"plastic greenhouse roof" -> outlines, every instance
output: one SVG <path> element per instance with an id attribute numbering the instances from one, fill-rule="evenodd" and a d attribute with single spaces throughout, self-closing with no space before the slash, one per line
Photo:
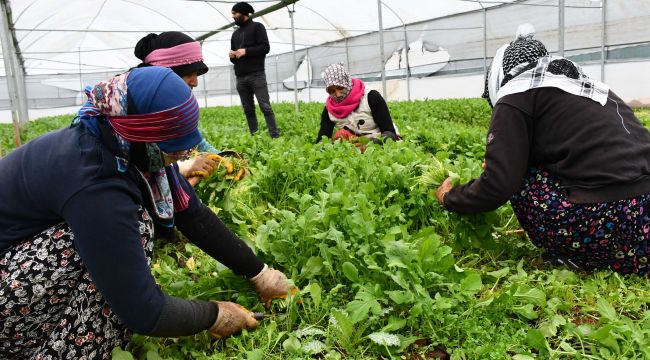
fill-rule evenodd
<path id="1" fill-rule="evenodd" d="M 133 48 L 139 39 L 149 33 L 175 30 L 185 32 L 194 37 L 213 31 L 232 22 L 230 10 L 236 1 L 158 0 L 12 0 L 10 4 L 16 36 L 28 75 L 109 71 L 120 71 L 136 65 L 140 62 L 133 54 Z M 377 0 L 300 0 L 293 4 L 255 19 L 266 26 L 271 44 L 271 54 L 291 52 L 291 24 L 288 9 L 294 9 L 296 50 L 379 30 Z M 516 0 L 493 1 L 455 0 L 382 0 L 383 28 L 388 29 L 411 23 L 508 3 Z M 227 54 L 233 29 L 229 28 L 208 38 L 203 44 L 205 62 L 209 66 L 229 65 Z M 248 1 L 258 11 L 283 2 L 275 0 L 254 1 Z M 0 63 L 0 69 L 4 75 L 4 63 Z"/>

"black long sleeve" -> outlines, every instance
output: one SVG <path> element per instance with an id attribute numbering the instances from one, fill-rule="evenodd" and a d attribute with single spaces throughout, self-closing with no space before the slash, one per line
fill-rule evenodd
<path id="1" fill-rule="evenodd" d="M 486 150 L 486 171 L 479 179 L 449 192 L 445 199 L 445 207 L 453 211 L 469 213 L 491 210 L 506 202 L 520 187 L 528 166 L 541 166 L 561 181 L 562 187 L 571 201 L 577 203 L 609 202 L 650 193 L 650 133 L 634 115 L 633 111 L 611 90 L 604 106 L 588 98 L 567 93 L 560 89 L 548 87 L 535 89 L 505 96 L 495 105 Z"/>
<path id="2" fill-rule="evenodd" d="M 151 336 L 182 336 L 194 334 L 206 329 L 215 321 L 217 314 L 216 305 L 205 301 L 180 299 L 165 294 L 156 283 L 152 276 L 141 245 L 137 217 L 138 205 L 126 194 L 106 184 L 95 189 L 86 189 L 80 192 L 67 203 L 65 210 L 66 217 L 75 234 L 75 244 L 94 282 L 112 309 L 129 328 L 138 333 Z M 103 203 L 112 203 L 111 207 L 100 207 L 96 205 L 99 200 Z M 115 260 L 119 259 L 120 266 L 115 266 Z"/>
<path id="3" fill-rule="evenodd" d="M 446 209 L 460 213 L 477 213 L 493 210 L 507 202 L 520 187 L 528 166 L 532 131 L 532 119 L 529 115 L 514 107 L 507 105 L 495 106 L 487 142 L 485 162 L 486 168 L 478 179 L 473 180 L 464 185 L 453 188 L 444 198 L 444 205 Z"/>
<path id="4" fill-rule="evenodd" d="M 211 302 L 200 300 L 186 300 L 166 295 L 165 298 L 165 303 L 157 322 L 152 330 L 146 335 L 160 337 L 168 337 L 189 336 L 208 329 L 215 322 L 218 315 L 218 306 Z"/>
<path id="5" fill-rule="evenodd" d="M 251 46 L 246 47 L 246 56 L 250 56 L 263 57 L 270 52 L 270 46 L 266 30 L 263 24 L 259 23 L 251 23 L 254 27 L 254 32 L 255 44 Z"/>
<path id="6" fill-rule="evenodd" d="M 383 134 L 385 132 L 390 132 L 396 135 L 396 131 L 388 108 L 387 104 L 379 92 L 375 90 L 372 90 L 367 94 L 369 107 L 370 107 L 373 119 Z"/>
<path id="7" fill-rule="evenodd" d="M 246 244 L 231 231 L 226 226 L 217 216 L 213 211 L 200 202 L 194 211 L 188 211 L 177 214 L 175 218 L 177 227 L 189 240 L 218 261 L 232 270 L 237 274 L 250 278 L 258 274 L 262 269 L 264 265 L 262 261 L 254 254 L 250 247 Z"/>
<path id="8" fill-rule="evenodd" d="M 321 141 L 323 136 L 331 138 L 335 125 L 331 120 L 328 112 L 325 106 L 321 114 L 321 118 L 320 129 L 316 141 L 317 144 Z"/>

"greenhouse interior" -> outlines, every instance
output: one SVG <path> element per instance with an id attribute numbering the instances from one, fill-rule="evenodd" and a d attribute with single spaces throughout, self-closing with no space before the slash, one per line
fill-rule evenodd
<path id="1" fill-rule="evenodd" d="M 289 0 L 2 0 L 0 84 L 0 358 L 91 359 L 650 359 L 650 131 L 650 0 Z M 185 33 L 189 40 L 137 55 L 141 38 L 165 32 Z M 270 47 L 261 57 L 243 45 L 251 30 Z M 154 54 L 182 48 L 184 58 L 148 63 Z M 75 278 L 56 288 L 74 261 L 81 261 Z M 242 60 L 261 59 L 255 72 L 242 75 Z M 176 68 L 198 63 L 206 66 L 183 76 Z M 158 92 L 147 102 L 131 94 Z M 180 75 L 162 81 L 156 71 Z M 116 217 L 136 208 L 128 221 Z"/>
<path id="2" fill-rule="evenodd" d="M 498 48 L 513 39 L 518 24 L 529 23 L 535 27 L 537 38 L 544 43 L 551 53 L 565 56 L 581 64 L 588 74 L 611 85 L 625 101 L 648 104 L 649 88 L 650 29 L 646 25 L 650 14 L 649 5 L 642 0 L 614 1 L 567 0 L 563 1 L 497 1 L 445 0 L 428 3 L 421 1 L 381 1 L 381 7 L 371 1 L 343 2 L 302 0 L 298 1 L 254 1 L 260 21 L 267 28 L 271 49 L 266 58 L 267 79 L 272 102 L 321 101 L 325 98 L 320 74 L 327 64 L 343 62 L 352 74 L 369 82 L 389 100 L 405 100 L 480 97 L 486 69 Z M 232 29 L 228 1 L 68 1 L 63 4 L 41 1 L 8 1 L 5 7 L 8 33 L 3 37 L 3 52 L 15 54 L 9 60 L 5 55 L 0 81 L 0 109 L 4 110 L 1 122 L 11 122 L 10 84 L 6 76 L 9 67 L 17 76 L 23 113 L 32 109 L 34 115 L 22 117 L 31 119 L 58 110 L 68 113 L 85 100 L 83 87 L 135 66 L 140 62 L 133 54 L 133 45 L 146 33 L 178 30 L 201 40 L 206 64 L 211 68 L 194 91 L 202 106 L 238 104 L 234 72 L 227 56 Z"/>

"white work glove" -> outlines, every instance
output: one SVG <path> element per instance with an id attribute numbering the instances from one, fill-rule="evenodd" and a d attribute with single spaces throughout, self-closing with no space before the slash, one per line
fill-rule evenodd
<path id="1" fill-rule="evenodd" d="M 208 330 L 210 335 L 218 339 L 228 337 L 234 334 L 241 332 L 241 330 L 255 328 L 258 326 L 258 322 L 255 318 L 253 313 L 244 307 L 238 304 L 232 302 L 212 301 L 214 303 L 218 305 L 218 315 L 216 321 Z"/>
<path id="2" fill-rule="evenodd" d="M 270 306 L 273 299 L 286 299 L 288 294 L 292 295 L 298 292 L 298 288 L 290 284 L 285 274 L 280 271 L 271 268 L 265 264 L 263 269 L 254 277 L 250 279 L 255 286 L 258 293 L 267 308 Z"/>

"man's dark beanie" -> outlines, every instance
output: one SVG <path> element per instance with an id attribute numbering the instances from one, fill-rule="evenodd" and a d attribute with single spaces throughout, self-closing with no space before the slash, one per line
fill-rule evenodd
<path id="1" fill-rule="evenodd" d="M 238 2 L 232 7 L 232 11 L 245 15 L 253 14 L 255 12 L 253 8 L 249 3 L 245 2 Z"/>

